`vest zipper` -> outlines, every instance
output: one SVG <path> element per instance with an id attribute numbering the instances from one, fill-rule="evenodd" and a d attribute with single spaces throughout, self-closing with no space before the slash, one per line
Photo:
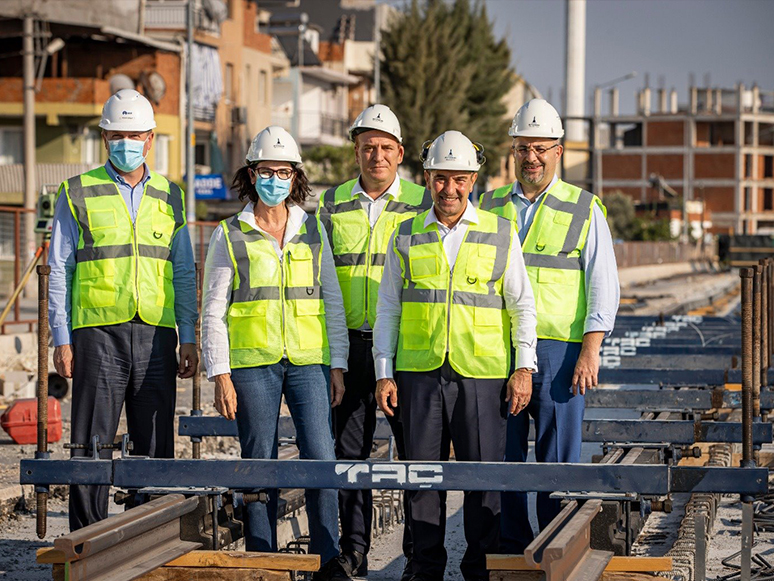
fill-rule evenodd
<path id="1" fill-rule="evenodd" d="M 284 259 L 285 255 L 283 251 L 279 257 L 280 267 L 280 288 L 281 320 L 281 330 L 283 349 L 283 356 L 289 359 L 286 340 L 286 330 L 285 295 L 284 291 L 285 289 L 285 270 L 286 262 Z"/>

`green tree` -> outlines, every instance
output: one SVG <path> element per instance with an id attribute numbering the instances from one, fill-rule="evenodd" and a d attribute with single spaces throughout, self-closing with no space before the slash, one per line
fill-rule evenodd
<path id="1" fill-rule="evenodd" d="M 304 168 L 311 183 L 336 185 L 354 178 L 360 173 L 356 162 L 352 143 L 342 146 L 321 145 L 303 150 Z"/>
<path id="2" fill-rule="evenodd" d="M 477 0 L 472 7 L 469 0 L 456 0 L 451 6 L 442 0 L 412 0 L 391 23 L 382 36 L 383 57 L 381 64 L 383 101 L 395 111 L 401 122 L 406 152 L 404 162 L 417 176 L 421 171 L 420 152 L 423 143 L 450 129 L 457 129 L 473 140 L 483 144 L 491 162 L 481 170 L 486 174 L 488 166 L 496 170 L 497 159 L 508 139 L 502 99 L 513 85 L 513 75 L 509 68 L 510 52 L 505 42 L 495 40 L 483 2 Z"/>
<path id="3" fill-rule="evenodd" d="M 630 239 L 632 225 L 635 218 L 635 211 L 633 202 L 631 197 L 619 191 L 614 191 L 604 196 L 604 203 L 607 209 L 607 220 L 613 239 L 620 239 L 625 240 Z"/>

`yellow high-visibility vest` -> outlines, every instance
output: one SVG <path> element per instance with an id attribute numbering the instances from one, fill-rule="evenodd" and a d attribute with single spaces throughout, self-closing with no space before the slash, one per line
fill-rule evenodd
<path id="1" fill-rule="evenodd" d="M 116 184 L 103 166 L 69 179 L 60 186 L 59 195 L 64 194 L 79 229 L 75 271 L 72 284 L 72 328 L 102 326 L 130 321 L 137 313 L 147 324 L 175 328 L 173 273 L 171 248 L 174 237 L 185 222 L 184 203 L 180 188 L 159 174 L 150 171 L 134 223 Z"/>
<path id="2" fill-rule="evenodd" d="M 375 322 L 379 286 L 382 276 L 389 240 L 397 226 L 402 222 L 429 208 L 433 204 L 430 195 L 423 187 L 401 179 L 397 197 L 389 201 L 379 217 L 372 232 L 367 213 L 363 210 L 360 200 L 351 194 L 358 180 L 354 179 L 326 191 L 321 198 L 317 214 L 326 229 L 331 243 L 338 278 L 342 292 L 348 328 L 355 329 L 362 327 L 366 319 L 372 329 Z"/>
<path id="3" fill-rule="evenodd" d="M 263 234 L 238 219 L 236 215 L 221 222 L 235 273 L 231 299 L 227 315 L 231 368 L 241 368 L 278 363 L 286 352 L 290 362 L 296 365 L 331 364 L 320 278 L 322 248 L 319 223 L 316 218 L 308 217 L 298 234 L 283 247 L 281 262 L 270 240 Z"/>
<path id="4" fill-rule="evenodd" d="M 509 262 L 511 244 L 515 231 L 511 222 L 486 212 L 478 212 L 479 224 L 469 224 L 452 272 L 449 266 L 435 221 L 424 227 L 427 211 L 400 225 L 394 239 L 394 249 L 400 260 L 403 279 L 402 302 L 396 365 L 398 371 L 428 371 L 440 367 L 448 353 L 449 361 L 455 370 L 466 377 L 485 378 L 507 378 L 510 366 L 510 318 L 505 308 L 503 296 L 503 278 Z"/>
<path id="5" fill-rule="evenodd" d="M 581 252 L 585 245 L 594 204 L 597 204 L 606 216 L 606 210 L 600 199 L 591 193 L 560 180 L 543 196 L 528 233 L 522 245 L 523 255 L 535 298 L 537 314 L 537 336 L 542 339 L 554 339 L 569 342 L 582 342 L 587 311 L 587 301 Z M 516 209 L 511 199 L 512 184 L 483 194 L 479 204 L 480 208 L 516 221 Z"/>

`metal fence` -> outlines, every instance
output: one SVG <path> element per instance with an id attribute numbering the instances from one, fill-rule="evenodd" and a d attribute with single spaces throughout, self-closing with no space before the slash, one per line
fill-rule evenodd
<path id="1" fill-rule="evenodd" d="M 715 255 L 714 245 L 690 244 L 662 241 L 628 241 L 614 244 L 614 249 L 618 268 L 623 268 L 648 265 L 686 262 L 711 259 Z"/>

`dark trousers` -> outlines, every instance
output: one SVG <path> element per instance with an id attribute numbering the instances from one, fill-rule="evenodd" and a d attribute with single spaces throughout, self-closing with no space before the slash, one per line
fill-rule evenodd
<path id="1" fill-rule="evenodd" d="M 366 460 L 371 454 L 376 423 L 375 374 L 370 333 L 351 330 L 349 334 L 350 346 L 348 364 L 348 372 L 344 374 L 345 392 L 341 404 L 333 409 L 336 458 L 342 460 Z M 357 551 L 367 555 L 371 545 L 372 509 L 372 490 L 339 490 L 339 514 L 341 526 L 340 548 L 344 552 Z M 403 441 L 403 432 L 397 412 L 394 417 L 388 418 L 394 435 L 399 460 L 405 460 L 405 449 Z M 410 527 L 406 526 L 404 530 L 403 545 L 404 556 L 411 558 L 411 536 Z M 404 510 L 407 503 L 404 495 Z"/>
<path id="2" fill-rule="evenodd" d="M 93 436 L 98 436 L 100 443 L 113 443 L 116 434 L 122 409 L 125 403 L 128 429 L 133 446 L 132 454 L 163 458 L 174 458 L 174 428 L 177 362 L 176 358 L 177 336 L 175 329 L 155 326 L 135 321 L 109 326 L 76 329 L 72 334 L 73 356 L 73 376 L 71 422 L 71 442 L 89 445 Z M 70 486 L 69 503 L 69 519 L 71 532 L 108 517 L 109 486 Z M 86 450 L 71 450 L 71 456 L 83 456 L 90 453 Z M 99 457 L 107 459 L 112 457 L 112 450 L 102 450 Z"/>
<path id="3" fill-rule="evenodd" d="M 571 389 L 572 377 L 582 344 L 540 339 L 537 343 L 538 372 L 533 374 L 533 393 L 528 407 L 518 415 L 509 417 L 507 430 L 506 461 L 523 463 L 527 460 L 530 417 L 534 418 L 536 434 L 535 453 L 537 462 L 552 462 L 571 463 L 580 461 L 582 438 L 582 424 L 585 400 L 582 395 L 573 396 Z M 502 493 L 502 525 L 501 552 L 511 554 L 521 554 L 534 538 L 528 515 L 528 494 L 523 492 Z M 544 529 L 561 511 L 560 500 L 550 499 L 550 493 L 542 492 L 537 495 L 537 516 L 540 530 Z"/>
<path id="4" fill-rule="evenodd" d="M 454 448 L 456 460 L 467 461 L 500 462 L 504 453 L 507 409 L 504 400 L 506 379 L 477 379 L 464 377 L 452 369 L 447 359 L 439 369 L 427 372 L 399 372 L 396 379 L 405 437 L 407 460 L 444 461 L 449 459 L 451 442 Z M 410 514 L 413 542 L 412 571 L 442 581 L 447 559 L 444 543 L 446 519 L 446 491 L 417 491 L 410 492 Z M 467 546 L 460 568 L 465 579 L 487 579 L 485 554 L 497 552 L 499 542 L 500 492 L 465 492 L 463 508 L 464 529 Z"/>

